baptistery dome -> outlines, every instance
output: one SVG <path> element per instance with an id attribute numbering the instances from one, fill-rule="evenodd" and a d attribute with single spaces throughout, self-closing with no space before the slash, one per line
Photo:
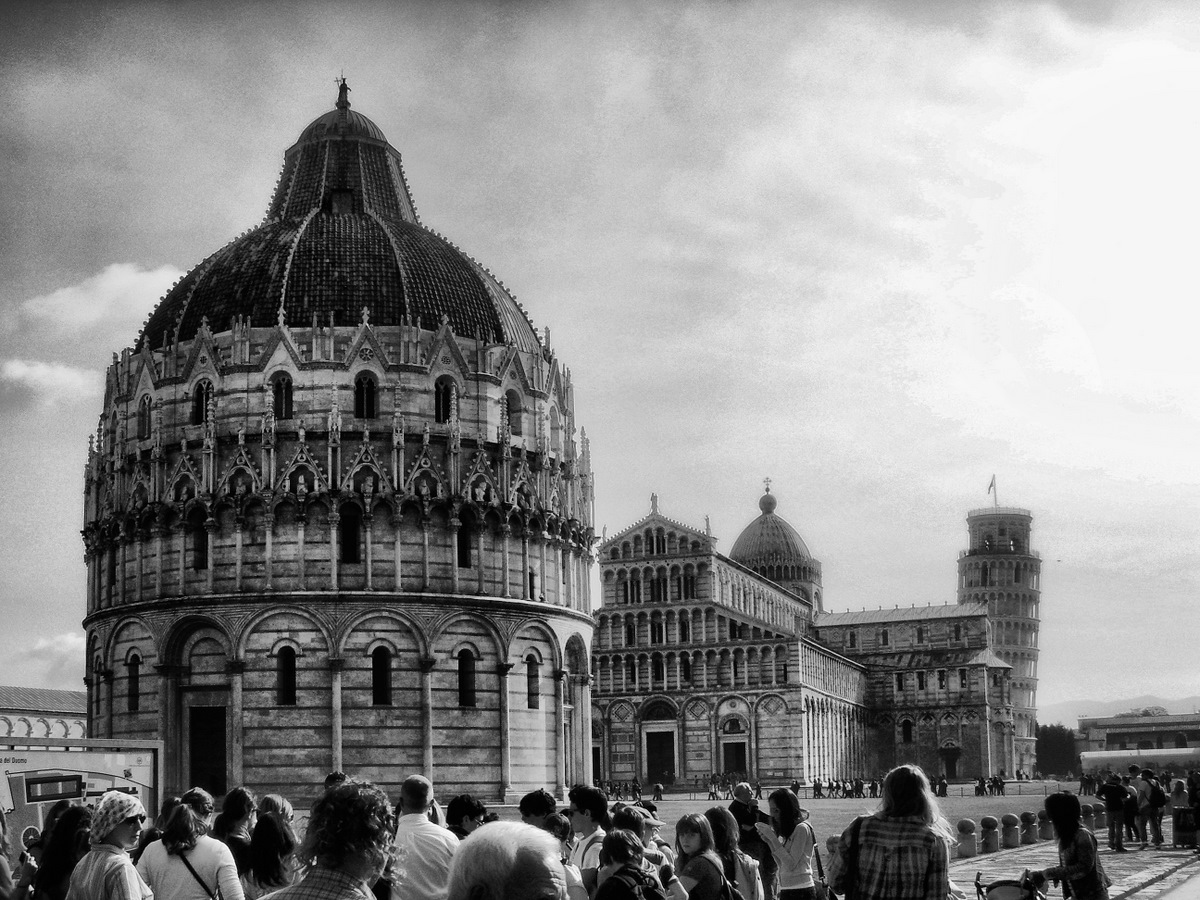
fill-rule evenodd
<path id="1" fill-rule="evenodd" d="M 776 513 L 777 499 L 768 488 L 759 501 L 760 515 L 743 530 L 734 543 L 729 554 L 730 558 L 812 602 L 815 610 L 821 610 L 821 563 L 813 558 L 806 543 L 792 525 Z"/>
<path id="2" fill-rule="evenodd" d="M 138 341 L 154 348 L 195 337 L 203 320 L 222 324 L 241 316 L 253 324 L 271 324 L 280 315 L 291 324 L 347 325 L 357 321 L 365 310 L 374 325 L 389 326 L 420 322 L 434 328 L 445 316 L 456 335 L 491 343 L 511 343 L 527 352 L 540 347 L 531 322 L 505 288 L 485 268 L 442 237 L 421 225 L 405 177 L 401 157 L 371 120 L 351 110 L 344 84 L 336 108 L 312 122 L 285 154 L 285 164 L 263 223 L 226 245 L 188 273 L 165 297 L 148 321 Z"/>
<path id="3" fill-rule="evenodd" d="M 361 774 L 391 788 L 416 771 L 432 777 L 440 791 L 506 800 L 532 789 L 591 781 L 588 661 L 594 499 L 587 438 L 575 423 L 571 375 L 501 283 L 468 255 L 418 221 L 398 153 L 370 119 L 351 110 L 344 83 L 335 109 L 312 122 L 284 155 L 283 171 L 264 222 L 208 257 L 160 300 L 133 348 L 114 356 L 85 474 L 89 736 L 164 742 L 163 789 L 177 793 L 195 784 L 220 794 L 237 783 L 305 801 L 331 769 Z"/>

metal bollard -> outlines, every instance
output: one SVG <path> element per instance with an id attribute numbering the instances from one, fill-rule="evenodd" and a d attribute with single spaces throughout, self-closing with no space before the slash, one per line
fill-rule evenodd
<path id="1" fill-rule="evenodd" d="M 1039 839 L 1037 825 L 1038 819 L 1036 814 L 1031 811 L 1025 811 L 1020 814 L 1021 830 L 1021 837 L 1020 842 L 1024 845 L 1037 843 Z"/>
<path id="2" fill-rule="evenodd" d="M 979 853 L 976 832 L 976 823 L 970 819 L 961 819 L 957 825 L 958 837 L 957 858 L 970 858 L 975 856 Z"/>
<path id="3" fill-rule="evenodd" d="M 1010 813 L 1002 816 L 1001 819 L 1002 830 L 1001 837 L 1001 844 L 1006 849 L 1019 847 L 1020 843 L 1020 832 L 1019 825 L 1020 821 L 1016 815 Z"/>

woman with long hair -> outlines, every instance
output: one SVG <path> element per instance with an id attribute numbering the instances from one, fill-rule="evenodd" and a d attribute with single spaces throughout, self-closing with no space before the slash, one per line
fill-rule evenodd
<path id="1" fill-rule="evenodd" d="M 1035 882 L 1041 884 L 1048 880 L 1063 882 L 1064 896 L 1080 900 L 1109 900 L 1108 887 L 1110 883 L 1101 863 L 1096 838 L 1082 823 L 1081 803 L 1076 795 L 1065 792 L 1048 795 L 1044 804 L 1047 816 L 1054 827 L 1058 842 L 1059 865 L 1030 873 Z"/>
<path id="2" fill-rule="evenodd" d="M 152 900 L 153 894 L 137 872 L 129 856 L 129 850 L 136 846 L 146 817 L 145 809 L 138 797 L 112 789 L 103 795 L 93 815 L 89 838 L 91 847 L 71 872 L 67 900 Z"/>
<path id="3" fill-rule="evenodd" d="M 41 864 L 33 881 L 33 900 L 62 900 L 66 897 L 72 872 L 88 850 L 90 832 L 93 815 L 91 810 L 82 806 L 71 806 L 57 818 L 42 853 Z"/>
<path id="4" fill-rule="evenodd" d="M 209 835 L 214 806 L 213 796 L 201 788 L 195 787 L 182 794 L 180 803 L 172 812 L 160 840 L 153 842 L 146 847 L 137 865 L 138 871 L 158 897 L 176 900 L 209 900 L 219 891 L 223 900 L 243 900 L 243 893 L 232 853 L 229 848 Z"/>
<path id="5" fill-rule="evenodd" d="M 244 787 L 237 787 L 226 793 L 221 810 L 213 824 L 212 830 L 213 836 L 226 844 L 232 852 L 236 862 L 239 876 L 249 870 L 251 851 L 251 834 L 255 824 L 256 806 L 256 798 L 250 790 Z"/>
<path id="6" fill-rule="evenodd" d="M 291 884 L 295 875 L 293 860 L 296 842 L 288 825 L 276 813 L 268 813 L 259 817 L 251 838 L 251 868 L 240 878 L 246 900 L 253 900 Z"/>
<path id="7" fill-rule="evenodd" d="M 163 830 L 173 811 L 181 802 L 181 798 L 175 794 L 165 797 L 160 807 L 159 814 L 151 827 L 144 829 L 139 841 L 139 846 L 130 854 L 136 866 L 139 861 L 147 846 L 162 837 Z"/>
<path id="8" fill-rule="evenodd" d="M 756 823 L 756 829 L 775 860 L 781 900 L 812 900 L 816 896 L 813 872 L 813 858 L 815 846 L 815 833 L 806 823 L 809 814 L 800 805 L 796 794 L 788 789 L 781 788 L 774 791 L 768 797 L 770 823 Z"/>
<path id="9" fill-rule="evenodd" d="M 830 861 L 828 873 L 832 890 L 844 896 L 848 887 L 852 887 L 857 900 L 945 900 L 950 894 L 949 868 L 951 837 L 949 825 L 942 816 L 925 773 L 916 765 L 902 765 L 891 770 L 884 779 L 879 809 L 873 815 L 856 818 L 839 839 L 838 852 Z"/>
<path id="10" fill-rule="evenodd" d="M 715 851 L 715 843 L 711 827 L 707 819 L 702 814 L 695 813 L 682 816 L 676 826 L 676 872 L 690 900 L 718 900 L 725 877 L 721 861 Z"/>
<path id="11" fill-rule="evenodd" d="M 740 850 L 738 845 L 739 827 L 733 814 L 727 807 L 715 806 L 705 811 L 704 815 L 711 827 L 714 840 L 714 851 L 721 861 L 725 877 L 736 886 L 745 900 L 763 900 L 763 888 L 758 862 Z"/>

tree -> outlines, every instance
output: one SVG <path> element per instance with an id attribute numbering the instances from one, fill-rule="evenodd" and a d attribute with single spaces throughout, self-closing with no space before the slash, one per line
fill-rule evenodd
<path id="1" fill-rule="evenodd" d="M 1058 724 L 1044 726 L 1038 725 L 1036 731 L 1036 748 L 1038 767 L 1042 773 L 1052 773 L 1061 776 L 1078 769 L 1074 730 Z"/>

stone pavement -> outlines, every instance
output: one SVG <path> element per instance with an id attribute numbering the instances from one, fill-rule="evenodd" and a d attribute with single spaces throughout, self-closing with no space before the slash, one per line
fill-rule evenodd
<path id="1" fill-rule="evenodd" d="M 1200 881 L 1189 885 L 1193 876 L 1200 875 L 1200 858 L 1190 849 L 1172 849 L 1168 841 L 1159 849 L 1140 850 L 1132 849 L 1128 853 L 1118 854 L 1107 849 L 1101 838 L 1101 861 L 1112 882 L 1110 900 L 1135 897 L 1139 900 L 1169 896 L 1174 900 L 1200 898 Z M 985 885 L 997 880 L 1019 878 L 1024 869 L 1042 869 L 1058 864 L 1057 845 L 1053 840 L 952 861 L 950 876 L 970 899 L 975 896 L 975 874 L 982 872 L 981 882 Z M 1061 889 L 1050 885 L 1047 896 L 1061 897 Z M 1172 889 L 1165 893 L 1154 888 L 1159 884 Z M 1175 894 L 1175 890 L 1185 891 L 1190 885 L 1196 892 Z"/>

